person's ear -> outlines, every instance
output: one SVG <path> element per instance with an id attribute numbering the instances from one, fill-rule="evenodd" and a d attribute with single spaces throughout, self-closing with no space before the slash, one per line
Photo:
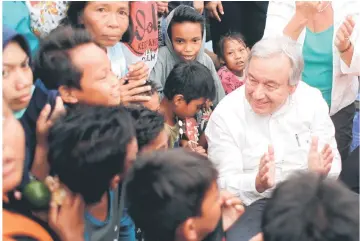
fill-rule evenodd
<path id="1" fill-rule="evenodd" d="M 176 230 L 176 237 L 181 237 L 182 240 L 186 240 L 191 241 L 199 240 L 198 234 L 196 228 L 195 220 L 193 218 L 189 218 L 179 226 Z"/>
<path id="2" fill-rule="evenodd" d="M 263 236 L 263 234 L 262 233 L 258 233 L 258 234 L 251 238 L 249 241 L 264 241 Z"/>
<path id="3" fill-rule="evenodd" d="M 184 101 L 184 96 L 180 94 L 178 94 L 173 97 L 173 102 L 176 107 L 182 106 L 181 105 L 184 103 L 185 99 Z"/>
<path id="4" fill-rule="evenodd" d="M 78 100 L 74 91 L 72 88 L 69 88 L 65 86 L 60 86 L 58 90 L 63 101 L 65 103 L 75 104 L 78 103 Z"/>
<path id="5" fill-rule="evenodd" d="M 292 95 L 295 91 L 298 85 L 298 84 L 294 85 L 289 85 L 288 89 L 289 87 L 289 94 Z"/>
<path id="6" fill-rule="evenodd" d="M 121 180 L 121 179 L 120 175 L 116 175 L 111 179 L 110 184 L 110 188 L 113 190 L 117 188 Z"/>

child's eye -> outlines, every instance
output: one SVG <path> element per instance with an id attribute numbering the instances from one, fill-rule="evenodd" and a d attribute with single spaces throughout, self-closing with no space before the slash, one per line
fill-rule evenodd
<path id="1" fill-rule="evenodd" d="M 21 67 L 24 68 L 28 68 L 29 66 L 29 60 L 27 60 L 21 64 Z"/>
<path id="2" fill-rule="evenodd" d="M 97 11 L 101 13 L 104 12 L 105 12 L 105 8 L 98 8 Z"/>
<path id="3" fill-rule="evenodd" d="M 9 71 L 5 70 L 3 70 L 2 73 L 2 77 L 4 78 L 8 77 L 9 73 Z"/>
<path id="4" fill-rule="evenodd" d="M 185 41 L 181 40 L 176 40 L 177 43 L 183 43 Z"/>
<path id="5" fill-rule="evenodd" d="M 122 11 L 119 12 L 120 15 L 124 16 L 128 16 L 128 13 L 127 12 L 122 10 Z"/>

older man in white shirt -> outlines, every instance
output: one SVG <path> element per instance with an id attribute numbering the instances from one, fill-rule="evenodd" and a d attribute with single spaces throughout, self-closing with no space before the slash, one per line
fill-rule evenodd
<path id="1" fill-rule="evenodd" d="M 227 236 L 227 241 L 237 241 L 248 240 L 260 230 L 261 214 L 267 199 L 271 197 L 271 193 L 275 185 L 287 178 L 289 174 L 299 170 L 308 170 L 320 172 L 332 178 L 337 178 L 341 170 L 341 162 L 335 139 L 335 133 L 334 126 L 329 116 L 329 109 L 319 90 L 315 89 L 300 81 L 303 63 L 300 49 L 296 42 L 286 37 L 277 37 L 261 40 L 252 48 L 246 70 L 247 79 L 244 85 L 224 98 L 215 109 L 210 119 L 205 132 L 208 143 L 208 155 L 219 171 L 219 187 L 234 193 L 241 198 L 247 207 L 245 213 L 240 220 L 229 232 Z"/>

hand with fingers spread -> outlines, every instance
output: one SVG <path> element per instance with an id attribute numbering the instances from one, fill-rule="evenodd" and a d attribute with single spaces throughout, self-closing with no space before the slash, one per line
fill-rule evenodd
<path id="1" fill-rule="evenodd" d="M 223 15 L 224 15 L 224 12 L 223 7 L 221 1 L 211 1 L 207 3 L 205 8 L 206 8 L 209 14 L 209 16 L 216 19 L 220 22 L 221 22 L 220 14 Z"/>
<path id="2" fill-rule="evenodd" d="M 313 137 L 312 140 L 310 149 L 308 157 L 308 168 L 311 172 L 312 171 L 327 175 L 331 169 L 333 158 L 334 160 L 334 156 L 332 153 L 332 149 L 329 144 L 326 144 L 322 150 L 320 154 L 318 151 L 318 137 Z"/>
<path id="3" fill-rule="evenodd" d="M 275 170 L 274 151 L 272 145 L 269 145 L 268 150 L 268 152 L 263 155 L 260 161 L 259 169 L 258 174 L 257 174 L 255 183 L 256 189 L 259 193 L 261 193 L 271 188 L 275 185 Z"/>
<path id="4" fill-rule="evenodd" d="M 157 7 L 157 12 L 160 14 L 167 14 L 169 12 L 168 7 L 168 1 L 156 1 Z"/>
<path id="5" fill-rule="evenodd" d="M 229 192 L 224 190 L 222 190 L 220 194 L 221 201 L 222 205 L 222 211 L 223 227 L 224 231 L 227 231 L 240 217 L 244 212 L 245 210 L 243 204 L 240 199 Z"/>
<path id="6" fill-rule="evenodd" d="M 347 16 L 345 20 L 341 25 L 338 30 L 336 34 L 335 43 L 335 45 L 340 53 L 343 53 L 349 50 L 350 49 L 352 44 L 350 40 L 350 36 L 351 36 L 355 26 L 355 22 L 351 16 Z"/>
<path id="7" fill-rule="evenodd" d="M 57 233 L 62 241 L 71 241 L 76 240 L 83 241 L 84 227 L 84 219 L 85 203 L 82 198 L 80 194 L 73 194 L 70 190 L 66 189 L 66 196 L 61 206 L 59 206 L 53 199 L 50 206 L 49 215 L 49 224 L 52 229 Z"/>
<path id="8" fill-rule="evenodd" d="M 55 98 L 57 99 L 56 100 L 55 106 L 51 114 L 51 108 L 50 104 L 46 104 L 44 108 L 42 110 L 37 121 L 36 128 L 36 132 L 37 144 L 42 146 L 45 147 L 47 146 L 47 140 L 50 128 L 51 128 L 58 117 L 64 114 L 65 114 L 65 110 L 64 105 L 62 100 L 59 96 Z"/>
<path id="9" fill-rule="evenodd" d="M 140 95 L 143 93 L 151 90 L 151 86 L 147 85 L 144 84 L 146 84 L 146 80 L 142 80 L 127 82 L 129 83 L 125 84 L 125 80 L 124 78 L 119 81 L 121 81 L 120 90 L 120 95 L 121 103 L 125 105 L 126 105 L 132 102 L 145 102 L 151 100 L 151 96 Z"/>

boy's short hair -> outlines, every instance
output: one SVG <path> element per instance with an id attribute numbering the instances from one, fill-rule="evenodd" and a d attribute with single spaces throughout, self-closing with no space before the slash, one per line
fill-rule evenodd
<path id="1" fill-rule="evenodd" d="M 216 181 L 217 177 L 217 172 L 210 161 L 205 157 L 193 152 L 188 152 L 183 149 L 173 149 L 165 152 L 155 152 L 141 156 L 135 162 L 132 169 L 129 174 L 126 191 L 129 203 L 128 210 L 131 217 L 139 228 L 144 232 L 145 240 L 152 241 L 164 241 L 175 240 L 175 232 L 178 226 L 189 218 L 201 215 L 201 209 L 204 198 L 212 183 Z"/>
<path id="2" fill-rule="evenodd" d="M 138 149 L 141 150 L 145 146 L 149 144 L 164 130 L 164 126 L 165 122 L 163 115 L 158 112 L 150 110 L 145 107 L 141 106 L 132 106 L 127 108 L 133 119 L 134 127 L 135 125 L 136 134 L 138 145 Z"/>
<path id="3" fill-rule="evenodd" d="M 188 103 L 193 100 L 201 98 L 209 99 L 211 100 L 215 99 L 216 94 L 215 83 L 214 79 L 209 69 L 205 66 L 196 61 L 190 62 L 182 62 L 177 64 L 172 70 L 166 80 L 163 92 L 165 96 L 168 100 L 172 100 L 175 96 L 179 94 L 184 96 L 185 101 Z"/>
<path id="4" fill-rule="evenodd" d="M 203 37 L 204 35 L 204 30 L 205 18 L 200 14 L 193 8 L 189 6 L 183 5 L 181 5 L 174 10 L 173 9 L 174 13 L 173 16 L 169 24 L 167 31 L 167 32 L 171 42 L 172 38 L 172 25 L 176 23 L 182 23 L 186 22 L 199 23 L 201 26 L 201 33 Z"/>
<path id="5" fill-rule="evenodd" d="M 268 200 L 262 219 L 262 229 L 264 236 L 264 241 L 301 241 L 305 240 L 314 241 L 354 241 L 359 239 L 359 196 L 351 192 L 347 188 L 337 181 L 329 179 L 322 175 L 311 173 L 299 174 L 288 180 L 278 185 L 273 194 L 272 198 Z"/>
<path id="6" fill-rule="evenodd" d="M 48 158 L 52 173 L 59 176 L 60 181 L 66 185 L 72 192 L 81 194 L 84 200 L 88 204 L 93 204 L 99 202 L 102 196 L 110 187 L 110 182 L 114 176 L 123 172 L 127 155 L 127 146 L 135 136 L 133 121 L 127 110 L 123 107 L 80 106 L 70 110 L 68 114 L 56 121 L 49 134 L 49 151 Z"/>
<path id="7" fill-rule="evenodd" d="M 57 89 L 61 86 L 73 87 L 74 88 L 81 89 L 80 81 L 81 79 L 82 73 L 72 62 L 69 52 L 72 49 L 81 45 L 90 43 L 94 43 L 86 30 L 80 29 L 75 29 L 71 27 L 62 27 L 60 26 L 49 34 L 49 35 L 42 40 L 37 54 L 34 61 L 34 79 L 40 78 L 48 89 Z"/>
<path id="8" fill-rule="evenodd" d="M 244 37 L 241 33 L 237 32 L 229 31 L 229 32 L 225 34 L 225 35 L 221 37 L 218 43 L 219 57 L 224 60 L 224 54 L 225 56 L 224 49 L 225 41 L 228 40 L 235 40 L 242 44 L 245 48 L 247 47 L 246 42 Z"/>

